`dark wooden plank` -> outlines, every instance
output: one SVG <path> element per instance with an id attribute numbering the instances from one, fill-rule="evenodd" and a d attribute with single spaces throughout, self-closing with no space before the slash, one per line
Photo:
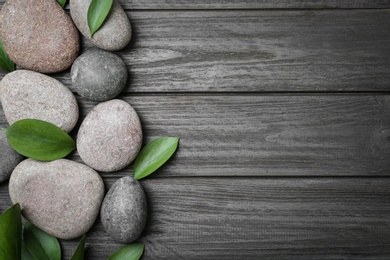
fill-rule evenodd
<path id="1" fill-rule="evenodd" d="M 319 176 L 342 175 L 354 176 L 363 175 L 390 175 L 390 96 L 351 96 L 337 95 L 315 96 L 255 96 L 243 95 L 239 96 L 221 95 L 212 96 L 164 95 L 155 96 L 132 96 L 123 98 L 135 107 L 141 118 L 146 139 L 145 143 L 159 136 L 181 136 L 179 151 L 172 162 L 161 171 L 161 176 L 216 176 L 313 175 Z M 86 101 L 84 114 L 92 107 L 92 103 Z"/>
<path id="2" fill-rule="evenodd" d="M 280 0 L 276 1 L 268 0 L 202 0 L 198 1 L 184 0 L 152 0 L 154 1 L 146 0 L 131 1 L 127 0 L 119 0 L 123 8 L 133 10 L 155 9 L 164 10 L 175 9 L 179 10 L 188 9 L 309 9 L 346 8 L 350 9 L 357 8 L 390 8 L 390 0 L 329 0 L 325 1 L 311 0 Z M 0 0 L 0 7 L 7 1 L 3 0 Z"/>
<path id="3" fill-rule="evenodd" d="M 140 240 L 145 242 L 146 250 L 143 259 L 298 259 L 345 259 L 349 257 L 359 259 L 385 259 L 390 257 L 390 218 L 389 189 L 390 179 L 386 178 L 322 178 L 318 179 L 306 178 L 277 179 L 256 178 L 168 178 L 166 179 L 147 179 L 142 181 L 148 197 L 149 207 L 147 227 Z M 121 246 L 108 237 L 99 220 L 87 237 L 88 259 L 105 259 L 111 253 Z M 0 211 L 6 208 L 8 197 L 6 185 L 0 185 Z M 62 245 L 65 252 L 64 259 L 68 259 L 76 245 L 75 241 L 67 242 L 62 240 Z M 105 182 L 109 188 L 117 178 L 106 178 Z"/>
<path id="4" fill-rule="evenodd" d="M 338 8 L 390 8 L 390 1 L 388 0 L 341 0 L 328 0 L 324 1 L 312 0 L 280 0 L 276 1 L 270 0 L 205 0 L 198 1 L 184 0 L 153 0 L 155 1 L 143 0 L 135 1 L 121 0 L 120 2 L 124 8 L 131 9 L 315 9 Z"/>
<path id="5" fill-rule="evenodd" d="M 146 243 L 153 242 L 151 251 L 152 255 L 167 254 L 167 258 L 186 258 L 190 254 L 191 258 L 214 259 L 236 259 L 236 257 L 258 259 L 262 255 L 290 255 L 361 254 L 389 254 L 390 230 L 390 221 L 386 220 L 390 210 L 388 202 L 388 179 L 379 180 L 331 179 L 318 180 L 314 179 L 215 179 L 169 179 L 162 181 L 145 181 L 144 184 L 151 204 L 150 221 L 157 220 L 157 225 L 150 225 L 145 234 Z"/>
<path id="6" fill-rule="evenodd" d="M 130 72 L 130 79 L 125 91 L 130 92 L 279 92 L 285 91 L 292 92 L 306 91 L 313 92 L 332 91 L 330 92 L 349 91 L 365 92 L 376 91 L 389 91 L 388 84 L 390 80 L 390 32 L 387 28 L 390 23 L 390 17 L 387 10 L 333 10 L 331 11 L 262 11 L 186 12 L 132 12 L 128 13 L 133 24 L 134 34 L 132 43 L 124 50 L 118 53 L 125 60 Z M 69 72 L 58 76 L 66 84 L 70 84 Z M 91 44 L 86 43 L 84 49 L 91 48 Z"/>
<path id="7" fill-rule="evenodd" d="M 390 23 L 390 17 L 387 10 L 350 10 L 312 11 L 230 11 L 216 12 L 212 11 L 154 12 L 132 12 L 128 13 L 133 24 L 134 34 L 132 43 L 124 50 L 118 53 L 125 60 L 130 72 L 130 79 L 125 91 L 130 92 L 295 92 L 303 91 L 316 92 L 329 91 L 333 92 L 346 91 L 368 92 L 373 91 L 389 91 L 388 84 L 390 80 L 390 32 L 387 28 Z M 55 76 L 67 85 L 71 84 L 68 72 Z M 85 43 L 83 50 L 91 48 L 91 43 Z"/>
<path id="8" fill-rule="evenodd" d="M 141 118 L 145 139 L 144 143 L 161 136 L 181 136 L 180 146 L 171 163 L 162 168 L 156 177 L 179 176 L 330 176 L 390 175 L 390 95 L 325 95 L 321 96 L 301 95 L 288 96 L 224 95 L 203 96 L 199 95 L 142 95 L 121 97 L 134 106 Z M 96 103 L 80 99 L 83 118 Z M 0 109 L 0 126 L 5 126 L 5 117 Z M 124 171 L 131 171 L 131 166 Z M 80 160 L 76 154 L 75 159 Z"/>

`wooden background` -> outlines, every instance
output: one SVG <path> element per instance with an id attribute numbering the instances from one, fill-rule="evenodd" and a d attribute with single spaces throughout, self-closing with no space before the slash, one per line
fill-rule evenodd
<path id="1" fill-rule="evenodd" d="M 131 76 L 126 89 L 120 97 L 135 107 L 142 121 L 145 138 L 144 143 L 161 136 L 181 136 L 180 146 L 174 157 L 155 174 L 141 181 L 148 197 L 149 209 L 147 227 L 139 240 L 145 243 L 144 259 L 390 259 L 390 0 L 384 0 L 279 0 L 198 0 L 120 0 L 132 23 L 134 34 L 131 45 L 117 53 L 125 60 Z M 87 235 L 87 259 L 104 259 L 122 246 L 107 236 L 99 219 Z M 120 177 L 133 173 L 131 166 L 122 171 L 102 174 L 107 189 Z M 0 185 L 0 212 L 10 206 L 7 187 L 6 183 Z M 69 259 L 77 245 L 75 241 L 61 241 L 65 259 Z M 82 117 L 96 104 L 79 97 Z M 53 76 L 69 87 L 70 77 L 67 71 Z M 1 108 L 0 127 L 8 126 Z M 90 43 L 83 41 L 83 50 L 93 48 Z M 70 158 L 81 161 L 75 152 Z"/>

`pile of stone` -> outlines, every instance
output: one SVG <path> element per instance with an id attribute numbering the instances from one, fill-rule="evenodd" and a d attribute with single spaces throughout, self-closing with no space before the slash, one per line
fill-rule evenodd
<path id="1" fill-rule="evenodd" d="M 55 0 L 7 0 L 0 13 L 0 34 L 4 48 L 11 60 L 17 64 L 19 69 L 4 76 L 0 84 L 0 98 L 4 114 L 9 124 L 21 119 L 30 118 L 40 119 L 54 124 L 69 133 L 79 121 L 79 108 L 74 92 L 87 99 L 101 102 L 94 107 L 82 122 L 77 135 L 77 149 L 83 163 L 62 159 L 50 162 L 43 162 L 23 158 L 10 147 L 3 132 L 0 132 L 0 183 L 9 179 L 9 191 L 12 202 L 21 204 L 24 217 L 43 230 L 50 234 L 63 239 L 73 239 L 86 233 L 92 226 L 100 212 L 101 220 L 108 234 L 118 241 L 129 243 L 138 238 L 144 228 L 146 220 L 146 197 L 139 183 L 130 176 L 119 179 L 105 197 L 104 184 L 98 172 L 111 172 L 123 169 L 135 159 L 142 145 L 142 128 L 138 115 L 131 105 L 115 97 L 123 90 L 127 83 L 128 71 L 124 62 L 118 55 L 111 53 L 127 46 L 131 38 L 131 28 L 129 19 L 119 3 L 115 0 L 108 16 L 100 29 L 91 38 L 87 22 L 87 13 L 91 0 L 69 0 L 71 18 Z M 63 71 L 71 68 L 72 84 L 69 88 L 47 74 Z M 80 39 L 79 32 L 97 48 L 80 55 Z"/>

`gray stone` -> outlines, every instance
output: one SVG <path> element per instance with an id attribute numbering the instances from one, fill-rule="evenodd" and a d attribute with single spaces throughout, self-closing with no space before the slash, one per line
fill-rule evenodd
<path id="1" fill-rule="evenodd" d="M 0 83 L 0 96 L 5 116 L 9 124 L 11 124 L 18 120 L 28 118 L 40 119 L 54 124 L 63 129 L 64 131 L 69 132 L 73 129 L 78 119 L 79 113 L 78 105 L 75 97 L 70 90 L 57 80 L 46 75 L 31 71 L 23 70 L 18 70 L 7 74 Z"/>
<path id="2" fill-rule="evenodd" d="M 139 118 L 135 110 L 127 102 L 117 99 L 103 102 L 94 107 L 88 114 L 80 126 L 77 138 L 77 150 L 82 160 L 91 167 L 96 170 L 106 172 L 116 171 L 122 169 L 131 163 L 135 158 L 141 148 L 142 140 L 142 130 Z"/>
<path id="3" fill-rule="evenodd" d="M 6 136 L 4 132 L 0 130 L 0 183 L 1 183 L 7 180 L 16 166 L 23 160 L 23 156 L 16 152 L 9 144 L 7 140 Z"/>
<path id="4" fill-rule="evenodd" d="M 116 181 L 106 195 L 102 204 L 100 216 L 103 225 L 107 233 L 114 239 L 120 242 L 126 243 L 130 243 L 137 239 L 144 229 L 147 217 L 147 202 L 145 194 L 139 182 L 132 177 L 126 176 Z"/>
<path id="5" fill-rule="evenodd" d="M 125 64 L 120 57 L 112 53 L 100 50 L 94 50 L 85 53 L 78 57 L 73 64 L 71 69 L 72 89 L 85 98 L 96 101 L 105 101 L 113 98 L 121 92 L 127 83 L 128 72 Z"/>
<path id="6" fill-rule="evenodd" d="M 80 45 L 78 32 L 71 19 L 57 2 L 53 0 L 8 0 L 4 5 L 1 11 L 2 18 L 1 29 L 1 37 L 5 51 L 14 62 L 24 68 L 44 73 L 52 73 L 62 71 L 69 68 L 78 55 Z"/>
<path id="7" fill-rule="evenodd" d="M 90 229 L 99 213 L 100 208 L 104 195 L 104 184 L 99 174 L 87 166 L 76 162 L 64 159 L 48 162 L 41 162 L 28 159 L 20 163 L 11 174 L 9 185 L 9 190 L 11 201 L 20 204 L 25 218 L 44 231 L 56 237 L 63 239 L 72 239 L 80 236 L 84 234 Z"/>
<path id="8" fill-rule="evenodd" d="M 122 49 L 127 46 L 130 41 L 132 34 L 131 25 L 126 13 L 120 5 L 117 0 L 113 0 L 113 5 L 105 21 L 98 31 L 97 30 L 91 39 L 90 32 L 87 22 L 87 17 L 88 9 L 92 0 L 70 0 L 70 10 L 71 16 L 75 24 L 84 37 L 91 41 L 93 44 L 102 49 L 110 51 L 116 51 Z"/>

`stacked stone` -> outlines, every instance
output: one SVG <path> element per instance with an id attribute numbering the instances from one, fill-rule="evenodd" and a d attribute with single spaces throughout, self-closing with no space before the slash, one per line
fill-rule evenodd
<path id="1" fill-rule="evenodd" d="M 146 197 L 140 184 L 130 176 L 119 179 L 108 193 L 104 200 L 104 183 L 98 172 L 109 172 L 121 170 L 126 167 L 135 159 L 142 145 L 142 127 L 137 113 L 127 102 L 114 98 L 121 93 L 127 83 L 128 71 L 122 59 L 110 51 L 117 51 L 126 47 L 130 41 L 132 32 L 129 19 L 119 3 L 115 0 L 109 14 L 101 28 L 91 38 L 87 22 L 87 13 L 91 0 L 70 0 L 71 18 L 55 0 L 7 0 L 0 13 L 0 35 L 4 48 L 10 59 L 17 64 L 19 69 L 6 75 L 0 83 L 0 98 L 6 119 L 10 125 L 20 119 L 33 118 L 51 122 L 67 132 L 71 132 L 79 119 L 79 110 L 76 98 L 72 91 L 87 99 L 100 102 L 90 112 L 81 124 L 77 136 L 77 150 L 84 164 L 65 159 L 48 162 L 41 162 L 30 159 L 25 159 L 10 147 L 4 134 L 0 132 L 0 183 L 9 179 L 9 191 L 12 202 L 21 204 L 24 217 L 43 230 L 52 235 L 64 239 L 73 239 L 86 233 L 92 226 L 101 209 L 101 217 L 108 234 L 118 241 L 129 243 L 138 238 L 144 228 L 146 220 Z M 69 88 L 47 74 L 63 71 L 71 68 L 72 84 Z M 80 39 L 79 32 L 97 48 L 79 55 Z"/>

